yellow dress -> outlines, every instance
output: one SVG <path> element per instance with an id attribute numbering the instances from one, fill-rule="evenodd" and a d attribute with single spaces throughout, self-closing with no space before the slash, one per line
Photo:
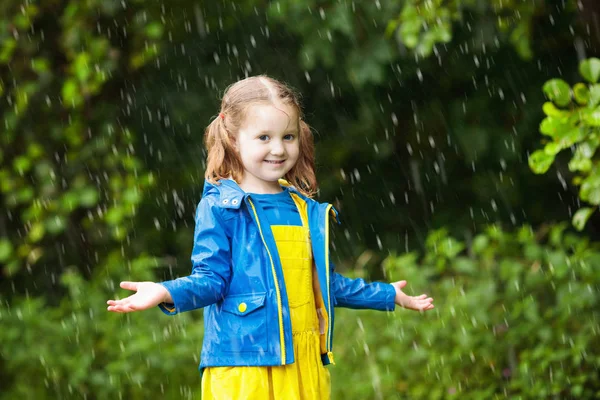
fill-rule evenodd
<path id="1" fill-rule="evenodd" d="M 273 400 L 330 399 L 330 372 L 322 365 L 320 346 L 320 330 L 313 289 L 313 266 L 309 232 L 305 217 L 302 215 L 303 226 L 275 225 L 271 226 L 282 265 L 290 309 L 295 363 L 281 366 L 263 367 L 209 367 L 204 370 L 202 378 L 202 399 L 232 399 L 239 400 L 246 399 Z"/>

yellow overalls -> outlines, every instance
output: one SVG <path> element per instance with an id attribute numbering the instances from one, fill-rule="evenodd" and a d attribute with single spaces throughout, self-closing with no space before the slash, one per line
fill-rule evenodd
<path id="1" fill-rule="evenodd" d="M 306 214 L 301 211 L 302 226 L 275 225 L 271 226 L 281 260 L 289 303 L 294 347 L 295 363 L 282 366 L 262 367 L 209 367 L 204 370 L 202 381 L 202 399 L 230 399 L 241 400 L 246 399 L 273 400 L 330 399 L 330 373 L 323 365 L 321 359 L 319 322 L 316 311 L 315 296 L 313 289 L 313 267 L 311 245 Z"/>

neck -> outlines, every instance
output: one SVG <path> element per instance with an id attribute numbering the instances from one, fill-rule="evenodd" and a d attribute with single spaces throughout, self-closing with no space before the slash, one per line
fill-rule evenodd
<path id="1" fill-rule="evenodd" d="M 243 191 L 247 193 L 264 194 L 274 194 L 281 193 L 282 189 L 278 182 L 273 182 L 273 184 L 253 184 L 244 182 L 240 182 L 239 186 Z"/>

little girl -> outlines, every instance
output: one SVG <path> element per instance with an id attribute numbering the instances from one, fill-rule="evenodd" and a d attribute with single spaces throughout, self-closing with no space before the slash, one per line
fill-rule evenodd
<path id="1" fill-rule="evenodd" d="M 396 304 L 409 309 L 423 311 L 433 309 L 433 299 L 425 295 L 409 296 L 402 292 L 406 280 L 390 284 L 346 278 L 335 272 L 329 254 L 329 218 L 337 219 L 337 211 L 329 204 L 316 202 L 312 197 L 317 189 L 314 167 L 314 147 L 311 129 L 303 120 L 297 96 L 284 84 L 266 76 L 256 76 L 239 81 L 226 89 L 218 116 L 206 129 L 205 140 L 208 156 L 203 195 L 196 212 L 191 275 L 162 283 L 144 282 L 122 282 L 120 287 L 137 292 L 125 299 L 108 301 L 108 311 L 133 312 L 157 306 L 168 315 L 204 307 L 205 334 L 201 355 L 202 399 L 328 399 L 330 395 L 329 371 L 323 366 L 333 362 L 334 307 L 393 311 Z"/>

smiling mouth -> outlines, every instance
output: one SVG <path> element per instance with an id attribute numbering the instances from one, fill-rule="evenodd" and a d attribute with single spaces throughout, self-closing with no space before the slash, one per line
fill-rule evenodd
<path id="1" fill-rule="evenodd" d="M 283 164 L 285 160 L 274 161 L 270 160 L 265 160 L 265 162 L 272 164 L 278 165 Z"/>

